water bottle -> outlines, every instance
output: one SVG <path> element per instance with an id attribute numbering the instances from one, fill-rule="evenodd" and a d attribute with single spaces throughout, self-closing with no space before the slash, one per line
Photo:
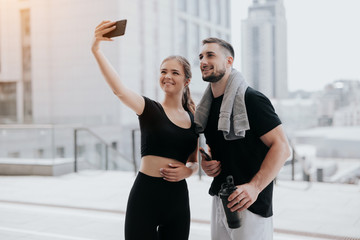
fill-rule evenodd
<path id="1" fill-rule="evenodd" d="M 222 200 L 223 205 L 227 220 L 228 226 L 233 229 L 238 228 L 241 226 L 241 220 L 237 211 L 233 212 L 230 211 L 230 208 L 227 207 L 228 203 L 229 203 L 228 198 L 236 189 L 236 186 L 234 185 L 233 176 L 229 175 L 228 177 L 227 175 L 226 182 L 221 184 L 221 188 L 219 192 L 219 196 Z"/>

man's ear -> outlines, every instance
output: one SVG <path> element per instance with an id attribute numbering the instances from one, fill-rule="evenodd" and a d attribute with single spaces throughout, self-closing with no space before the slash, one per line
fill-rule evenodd
<path id="1" fill-rule="evenodd" d="M 234 60 L 232 56 L 228 56 L 226 60 L 227 60 L 227 65 L 232 66 L 233 64 L 233 62 Z"/>

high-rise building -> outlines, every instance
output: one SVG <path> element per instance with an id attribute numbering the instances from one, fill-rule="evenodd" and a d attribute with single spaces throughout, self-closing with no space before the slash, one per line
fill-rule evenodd
<path id="1" fill-rule="evenodd" d="M 287 40 L 285 11 L 283 3 L 283 0 L 254 0 L 248 11 L 248 18 L 242 22 L 242 71 L 246 79 L 252 87 L 262 92 L 270 98 L 285 98 L 288 96 L 287 77 Z"/>
<path id="2" fill-rule="evenodd" d="M 200 75 L 198 56 L 202 38 L 214 36 L 230 40 L 230 0 L 219 1 L 203 0 L 105 0 L 94 0 L 90 1 L 74 0 L 0 0 L 0 123 L 59 123 L 114 124 L 133 122 L 137 123 L 136 114 L 127 114 L 128 110 L 119 103 L 118 99 L 114 96 L 102 77 L 90 50 L 94 29 L 103 20 L 111 20 L 128 19 L 125 36 L 118 38 L 113 42 L 106 42 L 102 44 L 103 51 L 127 85 L 139 93 L 157 100 L 161 97 L 158 80 L 160 61 L 170 55 L 179 54 L 188 58 L 193 67 L 194 78 L 190 88 L 194 94 L 202 92 L 204 88 Z"/>

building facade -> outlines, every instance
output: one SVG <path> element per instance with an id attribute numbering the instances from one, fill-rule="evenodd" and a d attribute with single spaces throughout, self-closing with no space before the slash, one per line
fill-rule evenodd
<path id="1" fill-rule="evenodd" d="M 321 93 L 318 98 L 319 100 L 318 118 L 319 126 L 360 126 L 360 114 L 359 110 L 360 102 L 360 81 L 356 80 L 344 79 L 340 79 L 326 85 Z"/>
<path id="2" fill-rule="evenodd" d="M 221 37 L 230 41 L 230 0 L 221 1 L 207 0 L 134 0 L 105 0 L 106 4 L 100 0 L 87 1 L 73 0 L 0 0 L 0 123 L 73 123 L 108 124 L 126 122 L 124 111 L 103 80 L 90 51 L 91 41 L 95 26 L 104 19 L 116 20 L 126 18 L 128 22 L 125 36 L 117 39 L 111 43 L 103 43 L 104 52 L 128 86 L 142 94 L 158 100 L 161 96 L 157 80 L 160 61 L 168 55 L 180 54 L 188 58 L 193 66 L 194 78 L 193 82 L 195 95 L 204 89 L 200 77 L 198 56 L 201 39 L 212 36 Z"/>
<path id="3" fill-rule="evenodd" d="M 205 88 L 200 75 L 198 56 L 202 39 L 215 36 L 230 40 L 230 0 L 88 0 L 0 0 L 0 124 L 45 124 L 86 126 L 94 130 L 115 146 L 120 142 L 126 151 L 131 151 L 129 135 L 123 132 L 139 127 L 136 114 L 123 106 L 107 85 L 90 50 L 95 27 L 103 20 L 113 20 L 128 19 L 124 37 L 114 38 L 114 42 L 102 42 L 102 50 L 127 86 L 142 95 L 161 101 L 163 95 L 159 86 L 159 70 L 162 59 L 170 55 L 179 54 L 188 58 L 193 68 L 193 78 L 190 88 L 195 99 L 200 97 Z M 47 139 L 55 138 L 53 149 L 59 149 L 59 156 L 71 156 L 71 132 L 67 134 L 58 133 L 51 137 L 51 131 L 43 130 L 39 134 Z M 35 157 L 50 156 L 42 141 L 37 148 L 29 144 L 26 156 Z M 24 155 L 15 148 L 2 150 L 0 156 L 23 157 Z M 10 130 L 2 130 L 0 141 L 9 142 L 15 135 Z M 26 131 L 18 133 L 24 143 L 31 143 L 26 138 Z M 37 136 L 38 131 L 30 135 Z M 36 145 L 36 140 L 31 144 Z"/>
<path id="4" fill-rule="evenodd" d="M 287 28 L 284 5 L 282 0 L 253 0 L 253 4 L 248 8 L 248 18 L 242 22 L 242 70 L 245 77 L 251 86 L 260 91 L 270 98 L 288 98 L 287 75 Z"/>
<path id="5" fill-rule="evenodd" d="M 334 116 L 333 126 L 360 126 L 360 104 L 358 103 L 351 103 L 350 105 L 335 111 Z"/>
<path id="6" fill-rule="evenodd" d="M 276 112 L 279 116 L 286 131 L 287 136 L 291 139 L 295 131 L 297 131 L 310 128 L 317 127 L 317 110 L 318 108 L 316 99 L 312 98 L 305 99 L 297 98 L 292 99 L 273 99 L 272 102 L 273 105 L 276 110 Z"/>

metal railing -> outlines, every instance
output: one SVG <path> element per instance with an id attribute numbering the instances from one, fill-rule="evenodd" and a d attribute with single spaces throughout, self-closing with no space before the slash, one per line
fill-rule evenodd
<path id="1" fill-rule="evenodd" d="M 129 171 L 136 170 L 136 165 L 130 161 L 122 153 L 115 149 L 116 145 L 112 145 L 108 143 L 101 137 L 88 128 L 79 127 L 71 125 L 35 124 L 0 124 L 0 159 L 4 162 L 35 162 L 39 164 L 53 162 L 53 164 L 60 162 L 66 162 L 74 165 L 73 170 L 78 171 L 81 166 L 83 170 L 86 166 L 93 169 L 121 169 Z"/>
<path id="2" fill-rule="evenodd" d="M 58 157 L 66 157 L 57 154 L 55 145 L 66 146 L 66 142 L 59 139 L 54 139 L 56 134 L 64 136 L 69 134 L 70 130 L 69 126 L 57 126 L 49 124 L 0 124 L 0 158 L 21 158 L 54 159 Z"/>
<path id="3" fill-rule="evenodd" d="M 87 138 L 81 141 L 80 136 L 81 132 L 85 132 L 89 136 L 95 139 L 96 144 L 101 144 L 94 146 L 99 146 L 104 148 L 98 148 L 96 152 L 98 153 L 100 152 L 101 157 L 99 158 L 98 167 L 102 167 L 106 170 L 114 169 L 116 170 L 120 169 L 129 170 L 130 166 L 134 170 L 135 174 L 137 170 L 135 159 L 131 162 L 120 152 L 108 143 L 102 138 L 91 130 L 87 128 L 75 128 L 74 131 L 74 171 L 77 172 L 79 171 L 79 164 L 82 153 L 80 148 L 84 142 L 84 141 L 91 144 L 93 143 L 91 139 Z M 89 165 L 93 165 L 94 163 L 90 161 L 95 156 L 87 155 L 87 157 L 81 159 Z M 110 153 L 113 153 L 112 157 Z M 105 150 L 102 152 L 101 149 Z M 102 158 L 102 153 L 104 155 Z M 112 164 L 112 167 L 109 166 Z"/>

